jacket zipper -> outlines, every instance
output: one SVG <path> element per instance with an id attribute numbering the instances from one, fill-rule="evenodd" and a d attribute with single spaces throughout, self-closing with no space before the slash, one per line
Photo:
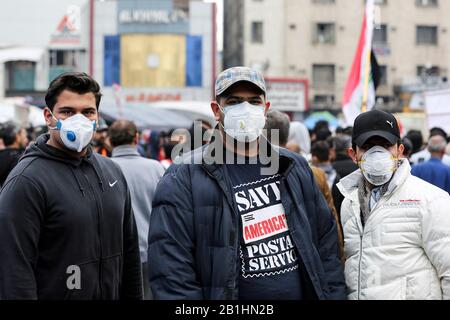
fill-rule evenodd
<path id="1" fill-rule="evenodd" d="M 81 170 L 87 181 L 92 191 L 96 205 L 97 213 L 98 225 L 97 232 L 98 230 L 99 244 L 99 279 L 98 277 L 99 282 L 100 296 L 101 298 L 103 296 L 102 291 L 102 265 L 103 261 L 102 244 L 101 220 L 101 217 L 99 205 L 99 200 L 96 193 L 87 176 L 84 172 L 85 171 Z"/>
<path id="2" fill-rule="evenodd" d="M 381 202 L 387 202 L 391 197 L 393 193 L 392 191 L 384 200 L 382 196 L 380 199 L 375 205 L 366 221 L 365 226 L 365 227 L 363 227 L 361 214 L 358 216 L 360 216 L 359 221 L 359 225 L 361 226 L 360 237 L 360 253 L 358 271 L 358 300 L 360 300 L 361 288 L 361 265 L 363 250 L 363 239 L 365 232 L 365 228 L 366 226 L 367 228 L 367 223 L 371 217 L 372 217 L 374 212 L 379 206 Z"/>

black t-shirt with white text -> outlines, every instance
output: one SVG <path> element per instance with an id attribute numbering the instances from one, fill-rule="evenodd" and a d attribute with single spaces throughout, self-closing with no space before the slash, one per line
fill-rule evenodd
<path id="1" fill-rule="evenodd" d="M 240 164 L 226 165 L 228 176 L 231 184 L 236 209 L 239 214 L 240 226 L 240 240 L 239 257 L 240 263 L 239 300 L 290 299 L 302 299 L 302 294 L 298 255 L 286 222 L 285 211 L 281 201 L 280 188 L 279 188 L 281 176 L 277 174 L 273 175 L 261 175 L 262 164 Z"/>

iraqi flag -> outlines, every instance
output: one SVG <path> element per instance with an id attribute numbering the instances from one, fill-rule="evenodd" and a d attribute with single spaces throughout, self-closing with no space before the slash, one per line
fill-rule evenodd
<path id="1" fill-rule="evenodd" d="M 375 91 L 379 83 L 380 75 L 378 64 L 372 50 L 372 46 L 374 19 L 374 0 L 368 0 L 366 6 L 366 12 L 364 16 L 361 32 L 356 53 L 353 62 L 351 70 L 344 92 L 342 101 L 343 111 L 347 125 L 352 126 L 356 117 L 363 111 L 364 100 L 366 100 L 366 111 L 371 110 L 375 104 Z"/>

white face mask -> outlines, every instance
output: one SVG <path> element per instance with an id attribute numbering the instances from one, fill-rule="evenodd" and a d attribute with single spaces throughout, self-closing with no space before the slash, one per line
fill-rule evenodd
<path id="1" fill-rule="evenodd" d="M 397 167 L 398 159 L 392 155 L 389 151 L 384 148 L 380 146 L 374 146 L 369 150 L 365 152 L 359 164 L 361 170 L 364 176 L 371 184 L 376 186 L 380 186 L 384 184 L 390 180 Z"/>
<path id="2" fill-rule="evenodd" d="M 77 114 L 68 118 L 64 120 L 58 119 L 52 114 L 53 118 L 57 120 L 56 127 L 48 127 L 51 129 L 60 131 L 60 137 L 65 146 L 69 149 L 75 151 L 80 152 L 91 142 L 94 132 L 96 129 L 96 120 L 90 120 L 81 114 Z"/>
<path id="3" fill-rule="evenodd" d="M 228 106 L 225 108 L 221 109 L 225 116 L 224 119 L 224 129 L 227 134 L 239 142 L 253 142 L 260 136 L 265 125 L 266 119 L 264 113 L 264 106 L 260 105 L 253 105 L 247 102 L 244 102 L 236 105 Z"/>

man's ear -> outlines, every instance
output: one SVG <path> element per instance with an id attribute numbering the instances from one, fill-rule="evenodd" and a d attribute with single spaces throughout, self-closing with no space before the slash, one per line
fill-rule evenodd
<path id="1" fill-rule="evenodd" d="M 265 105 L 265 107 L 264 114 L 267 115 L 267 113 L 271 105 L 270 101 L 267 101 Z"/>
<path id="2" fill-rule="evenodd" d="M 53 118 L 50 110 L 48 107 L 45 107 L 43 111 L 44 118 L 46 122 L 47 126 L 51 126 L 51 122 Z"/>
<path id="3" fill-rule="evenodd" d="M 398 155 L 399 159 L 401 157 L 405 157 L 404 153 L 405 149 L 403 144 L 400 144 L 398 148 Z"/>
<path id="4" fill-rule="evenodd" d="M 348 154 L 351 158 L 356 165 L 358 162 L 356 156 L 356 152 L 353 148 L 349 148 L 347 151 Z"/>
<path id="5" fill-rule="evenodd" d="M 211 110 L 213 111 L 214 115 L 216 121 L 219 122 L 221 117 L 221 111 L 219 105 L 217 101 L 212 101 L 211 104 Z"/>

